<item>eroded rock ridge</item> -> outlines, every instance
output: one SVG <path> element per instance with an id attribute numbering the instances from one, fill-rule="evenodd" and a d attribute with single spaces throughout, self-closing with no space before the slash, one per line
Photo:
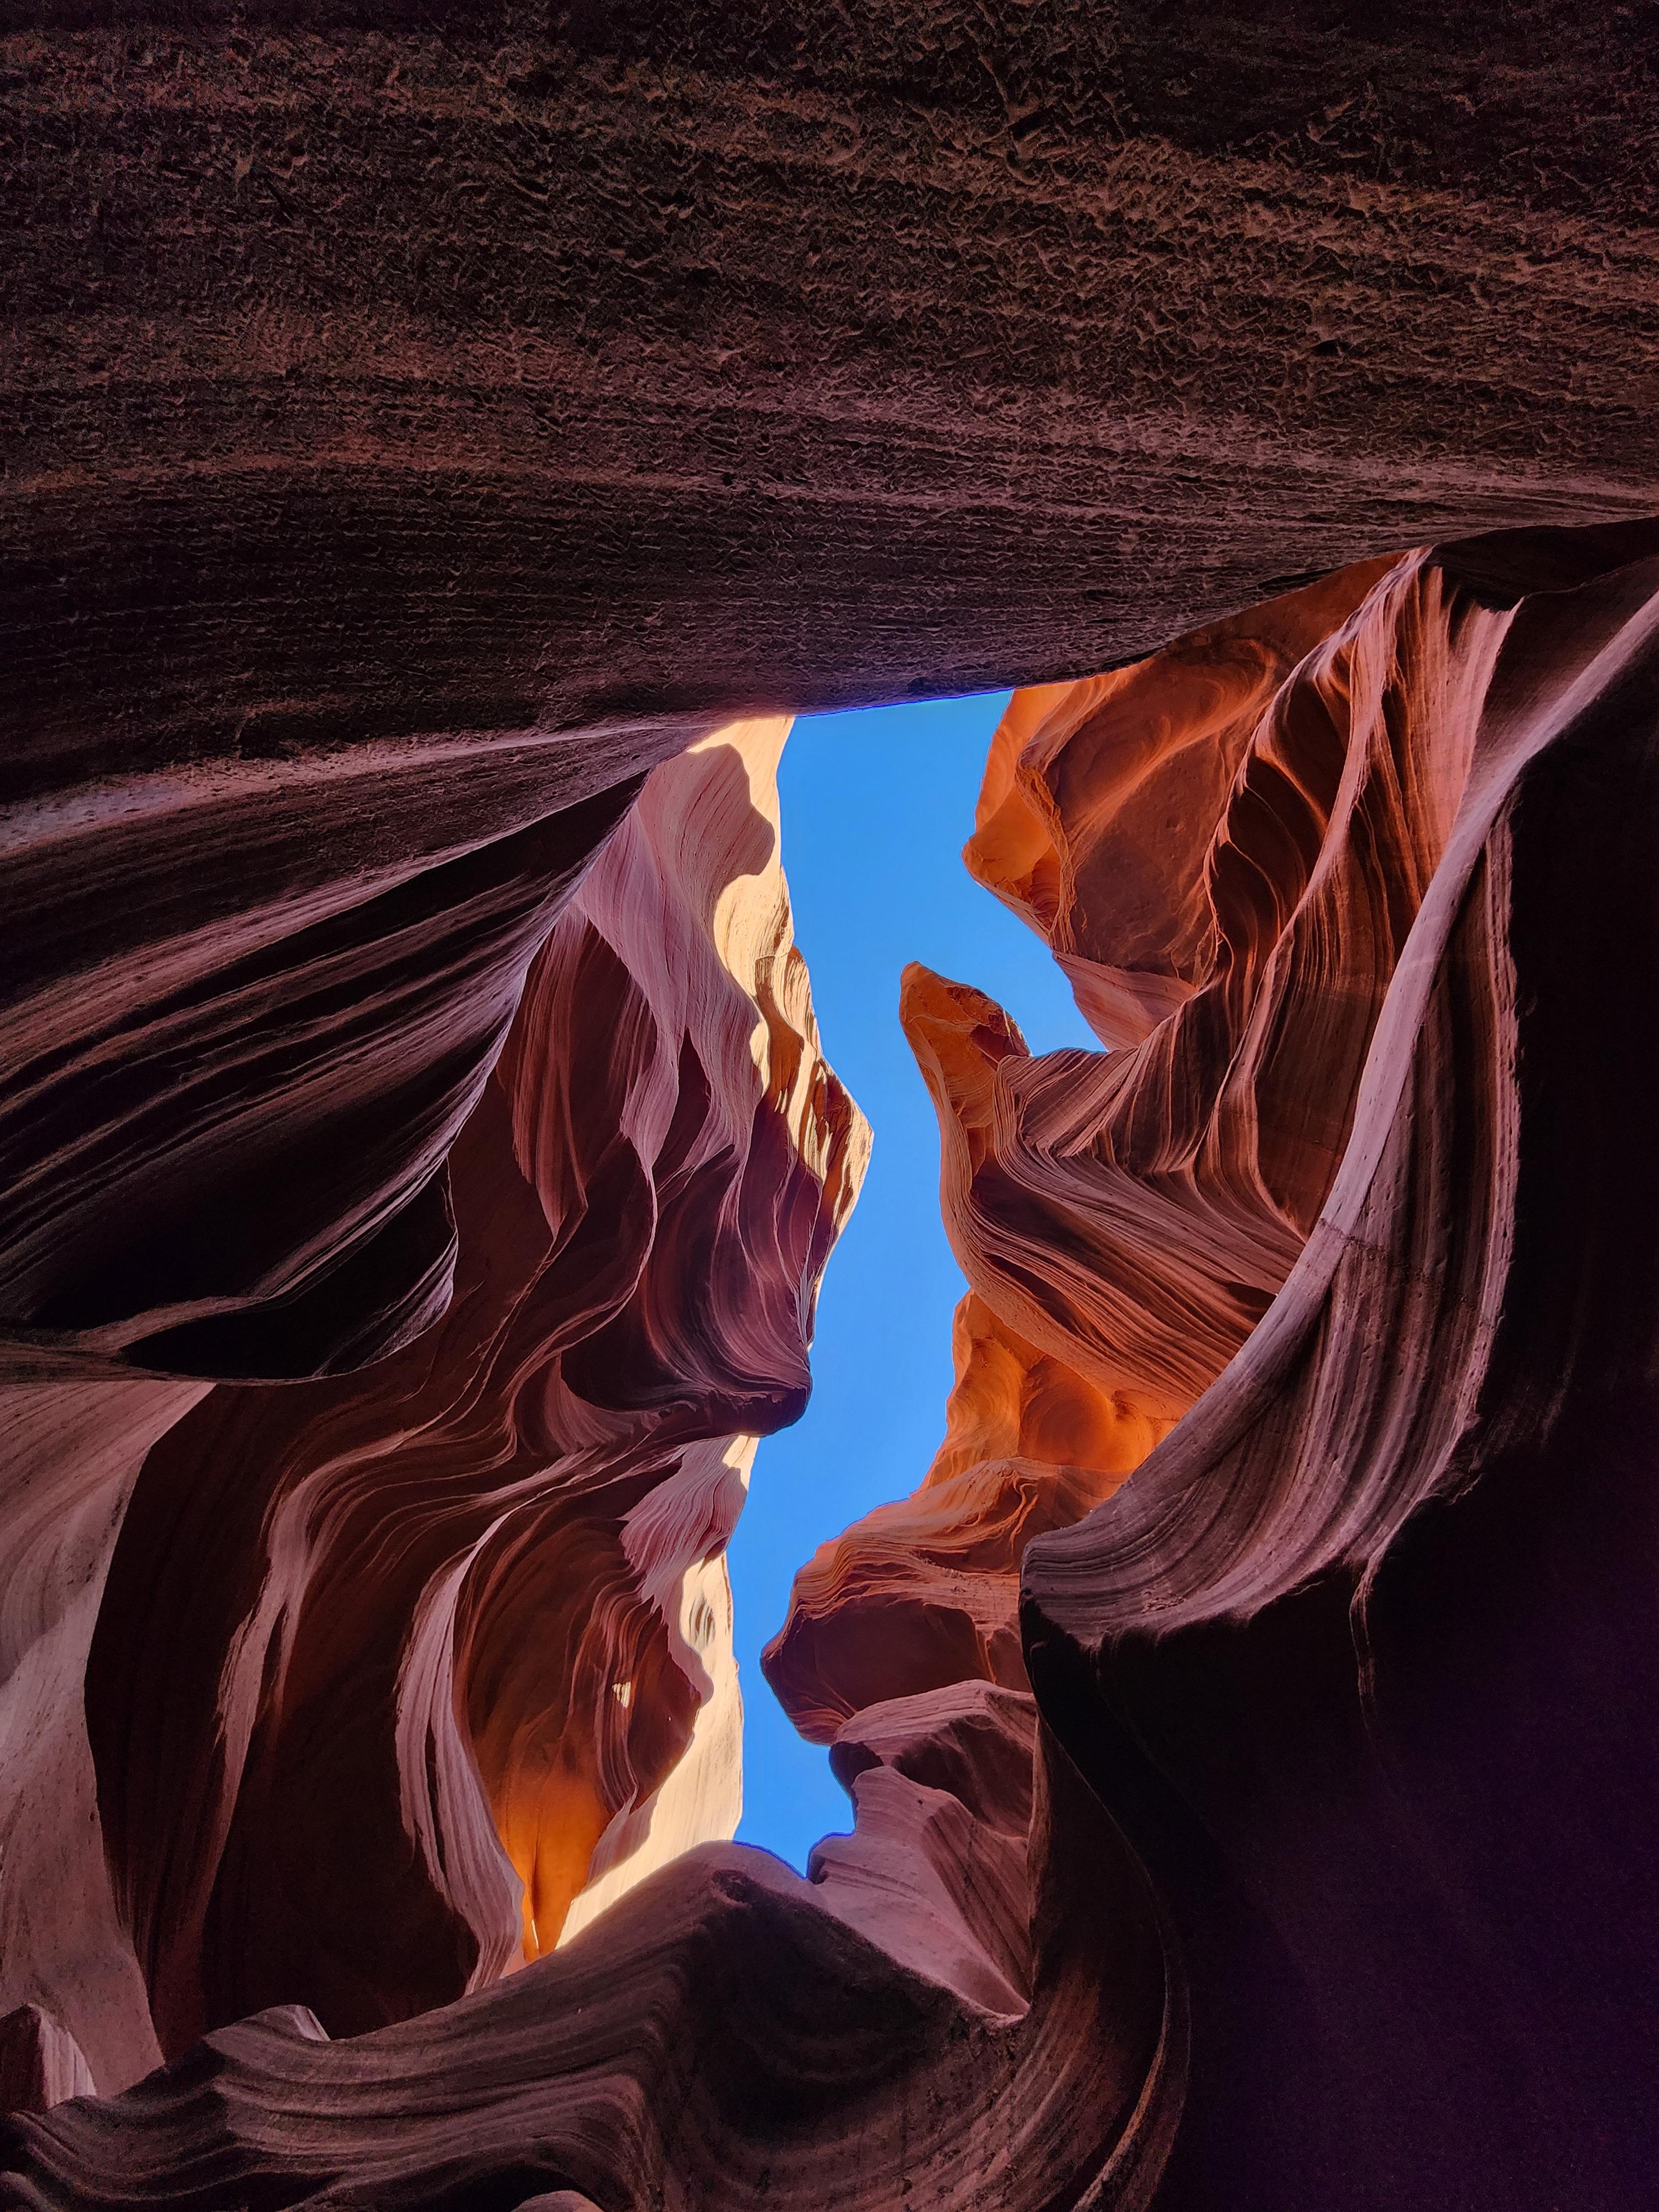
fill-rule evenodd
<path id="1" fill-rule="evenodd" d="M 1172 5 L 450 0 L 54 0 L 0 23 L 0 2204 L 211 2212 L 1646 2212 L 1654 2197 L 1659 1166 L 1655 1165 L 1659 555 L 1659 27 L 1650 0 Z M 902 1016 L 940 1116 L 944 1219 L 967 1277 L 944 1441 L 917 1486 L 805 1562 L 767 1668 L 856 1808 L 804 1878 L 737 1844 L 738 1706 L 723 1556 L 756 1441 L 803 1406 L 817 1285 L 857 1188 L 867 1133 L 823 1059 L 780 873 L 775 771 L 788 710 L 1010 685 L 968 863 L 1052 948 L 1103 1049 L 1041 1055 L 971 983 L 914 970 Z"/>
<path id="2" fill-rule="evenodd" d="M 72 1972 L 44 1945 L 31 1985 L 57 1998 L 8 2022 L 23 2100 L 131 2079 L 159 2046 L 178 2063 L 122 2098 L 58 2103 L 5 2138 L 17 2203 L 206 2205 L 229 2184 L 271 2204 L 652 2204 L 1382 2206 L 1407 2189 L 1542 2207 L 1593 2171 L 1598 2203 L 1639 2203 L 1645 2136 L 1627 2117 L 1656 1925 L 1640 1842 L 1654 1778 L 1639 1692 L 1651 1669 L 1654 1282 L 1644 1178 L 1607 1180 L 1641 1116 L 1593 956 L 1613 926 L 1629 975 L 1659 963 L 1651 900 L 1659 531 L 1627 527 L 1479 538 L 1349 568 L 1101 678 L 1018 694 L 993 746 L 969 864 L 1047 937 L 1108 1050 L 1036 1056 L 982 994 L 912 969 L 903 1016 L 941 1116 L 945 1218 L 969 1279 L 945 1443 L 915 1498 L 877 1512 L 805 1568 L 768 1670 L 853 1793 L 854 1832 L 819 1848 L 807 1880 L 732 1844 L 734 1692 L 720 1565 L 751 1439 L 799 1408 L 814 1284 L 855 1189 L 866 1133 L 820 1059 L 777 863 L 773 775 L 783 723 L 734 725 L 657 770 L 607 833 L 532 963 L 503 1052 L 450 1155 L 457 1287 L 437 1325 L 357 1373 L 281 1386 L 142 1381 L 30 1384 L 25 1410 L 104 1407 L 123 1441 L 61 1444 L 63 1595 L 11 1678 L 104 1839 L 48 1871 L 90 1939 Z M 12 1892 L 9 1925 L 52 1926 Z M 60 1710 L 84 1679 L 84 1735 Z"/>

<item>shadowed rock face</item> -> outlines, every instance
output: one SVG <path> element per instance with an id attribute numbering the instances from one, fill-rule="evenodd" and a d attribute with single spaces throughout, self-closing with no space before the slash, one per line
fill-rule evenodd
<path id="1" fill-rule="evenodd" d="M 776 854 L 775 766 L 786 722 L 740 725 L 657 770 L 538 956 L 503 1055 L 451 1155 L 459 1257 L 449 1314 L 413 1346 L 358 1377 L 214 1392 L 151 1450 L 125 1507 L 86 1669 L 86 1716 L 109 1871 L 164 2051 L 299 1990 L 330 2033 L 350 2034 L 442 2002 L 552 1947 L 591 1871 L 605 1899 L 689 1844 L 733 1831 L 740 1808 L 740 1723 L 722 1551 L 742 1498 L 755 1437 L 799 1412 L 816 1279 L 861 1174 L 866 1132 L 822 1061 Z"/>
<path id="2" fill-rule="evenodd" d="M 531 959 L 638 775 L 732 714 L 1042 679 L 1113 666 L 1339 564 L 1485 526 L 1627 517 L 1659 505 L 1653 395 L 1652 58 L 1640 8 L 1604 27 L 1559 1 L 1408 11 L 1386 25 L 1344 6 L 1113 9 L 661 9 L 262 5 L 226 12 L 55 3 L 0 33 L 9 185 L 0 527 L 7 993 L 0 1029 L 0 1358 L 18 1380 L 129 1372 L 279 1381 L 345 1371 L 410 1342 L 444 1310 L 456 1258 L 445 1162 L 510 1023 Z"/>
<path id="3" fill-rule="evenodd" d="M 453 1170 L 465 1290 L 436 1333 L 367 1375 L 273 1392 L 220 1386 L 152 1446 L 132 1492 L 94 1633 L 86 1706 L 113 1899 L 173 2067 L 122 2100 L 63 2103 L 4 2135 L 17 2203 L 216 2204 L 228 2183 L 270 2204 L 650 2203 L 1354 2207 L 1643 2203 L 1649 2170 L 1641 2050 L 1658 1921 L 1643 1842 L 1651 1814 L 1653 1276 L 1645 1178 L 1610 1173 L 1638 1145 L 1630 1071 L 1604 1047 L 1613 987 L 1588 981 L 1609 927 L 1637 976 L 1659 968 L 1650 886 L 1659 655 L 1659 528 L 1480 538 L 1338 575 L 1110 677 L 1018 697 L 992 750 L 974 865 L 1042 925 L 1115 1048 L 1033 1058 L 982 996 L 913 970 L 905 1012 L 942 1113 L 945 1217 L 969 1277 L 947 1438 L 927 1484 L 813 1563 L 768 1666 L 852 1791 L 855 1832 L 820 1846 L 805 1881 L 686 1814 L 629 1868 L 630 1808 L 698 1759 L 686 1592 L 724 1540 L 740 1482 L 732 1442 L 798 1403 L 803 1297 L 852 1188 L 860 1126 L 815 1060 L 763 803 L 781 726 L 736 730 L 657 773 L 551 935 Z M 615 1904 L 540 1959 L 583 1850 Z M 656 1226 L 641 1270 L 598 1313 L 636 1188 Z M 1187 857 L 1135 868 L 1149 809 Z M 192 1556 L 204 1595 L 233 1635 L 171 1595 Z M 217 1725 L 163 1694 L 217 1681 Z M 721 1267 L 722 1224 L 764 1265 Z"/>
<path id="4" fill-rule="evenodd" d="M 1469 786 L 1486 686 L 1510 617 L 1458 580 L 1455 556 L 1363 564 L 1183 640 L 1149 660 L 1106 677 L 1018 694 L 994 738 L 968 864 L 1048 939 L 1109 1053 L 1030 1055 L 1014 1023 L 981 994 L 914 966 L 906 975 L 900 1012 L 940 1116 L 944 1221 L 971 1289 L 957 1317 L 957 1384 L 945 1446 L 914 1499 L 879 1509 L 811 1563 L 766 1662 L 777 1692 L 806 1732 L 828 1735 L 866 1700 L 872 1674 L 921 1690 L 967 1674 L 1028 1687 L 1016 1620 L 1018 1564 L 1032 1537 L 1075 1522 L 1109 1495 L 1220 1374 L 1279 1291 L 1324 1204 L 1347 1142 L 1378 1018 Z M 866 1608 L 883 1622 L 878 1662 Z"/>
<path id="5" fill-rule="evenodd" d="M 1658 1319 L 1651 1105 L 1659 536 L 1654 399 L 1656 40 L 1651 11 L 1512 6 L 688 8 L 76 7 L 0 25 L 8 194 L 0 810 L 0 2203 L 814 2212 L 1382 2212 L 1401 2204 L 1633 2212 L 1651 2202 Z M 808 1564 L 768 1669 L 855 1803 L 805 1879 L 736 1845 L 738 1700 L 722 1558 L 756 1438 L 801 1409 L 816 1284 L 858 1186 L 866 1132 L 821 1059 L 776 857 L 778 709 L 1024 682 L 994 745 L 969 865 L 1048 940 L 1106 1050 L 1030 1056 L 1010 1017 L 967 986 L 913 969 L 903 1015 L 940 1115 L 945 1221 L 968 1278 L 945 1443 L 922 1483 Z"/>
<path id="6" fill-rule="evenodd" d="M 267 0 L 230 7 L 58 0 L 5 12 L 10 279 L 4 352 L 7 666 L 27 752 L 7 761 L 9 787 L 56 790 L 191 759 L 275 775 L 319 747 L 406 746 L 407 805 L 457 744 L 519 754 L 531 732 L 959 690 L 1109 667 L 1332 566 L 1475 528 L 1644 514 L 1659 501 L 1654 381 L 1653 12 L 1648 0 L 1605 21 L 1559 0 L 1369 9 L 1340 0 L 1079 8 L 908 0 L 884 8 L 581 0 L 567 8 Z"/>

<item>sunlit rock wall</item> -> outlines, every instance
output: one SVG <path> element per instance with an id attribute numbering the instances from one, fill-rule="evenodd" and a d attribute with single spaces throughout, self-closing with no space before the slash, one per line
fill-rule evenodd
<path id="1" fill-rule="evenodd" d="M 1643 514 L 1659 506 L 1652 19 L 1556 0 L 1260 2 L 900 0 L 854 7 L 822 0 L 50 0 L 0 13 L 9 249 L 0 354 L 4 663 L 30 774 L 64 785 L 191 760 L 276 779 L 311 751 L 397 744 L 416 777 L 459 743 L 517 752 L 529 734 L 963 691 L 1104 669 L 1326 568 L 1473 530 Z"/>
<path id="2" fill-rule="evenodd" d="M 1400 2204 L 1645 2212 L 1651 2201 L 1658 1332 L 1652 544 L 1606 532 L 1659 507 L 1653 9 L 1576 3 L 788 6 L 51 0 L 0 23 L 0 2087 L 51 2113 L 4 2128 L 0 2191 L 18 2205 L 439 2207 L 1392 2212 Z M 763 738 L 727 737 L 681 775 L 682 826 L 629 812 L 647 775 L 744 715 L 1083 676 L 1018 699 L 991 764 L 973 864 L 1047 935 L 1110 1054 L 1037 1060 L 967 986 L 914 977 L 906 1012 L 942 1112 L 947 1222 L 970 1280 L 945 1445 L 927 1483 L 810 1565 L 772 1669 L 854 1791 L 858 1824 L 801 1880 L 713 1836 L 731 1823 L 733 1705 L 718 1561 L 751 1437 L 799 1405 L 811 1285 L 856 1175 L 857 1127 L 818 1074 L 768 870 Z"/>
<path id="3" fill-rule="evenodd" d="M 164 2045 L 254 2006 L 132 2096 L 13 2121 L 0 2137 L 19 2204 L 305 2204 L 984 2208 L 1379 2212 L 1402 2203 L 1637 2209 L 1650 2194 L 1645 2030 L 1659 1960 L 1656 1763 L 1659 1187 L 1645 1136 L 1656 1054 L 1637 1008 L 1659 987 L 1651 857 L 1659 829 L 1659 527 L 1471 539 L 1346 570 L 1107 676 L 1018 697 L 992 752 L 973 865 L 1049 937 L 1110 1051 L 1030 1056 L 1008 1018 L 969 988 L 913 971 L 905 1014 L 941 1113 L 945 1217 L 969 1278 L 945 1442 L 918 1496 L 870 1518 L 807 1568 L 769 1669 L 851 1791 L 857 1820 L 798 1877 L 764 1854 L 712 1840 L 658 1861 L 721 1803 L 721 1614 L 706 1576 L 741 1486 L 744 1440 L 799 1402 L 809 1287 L 851 1187 L 861 1132 L 813 1057 L 757 793 L 758 732 L 717 740 L 655 778 L 546 943 L 500 1069 L 454 1152 L 460 1291 L 436 1331 L 361 1378 L 207 1395 L 149 1449 L 129 1505 L 93 1633 L 85 1710 L 111 1873 L 101 1925 L 131 1931 Z M 567 1906 L 582 1850 L 610 1907 L 516 1973 Z M 73 2083 L 70 2056 L 33 2014 L 7 2026 L 30 2080 Z M 200 1619 L 173 1602 L 170 1564 L 223 1542 Z M 555 1429 L 584 1486 L 530 1475 L 523 1453 Z M 521 1623 L 553 1623 L 570 1662 L 541 1674 Z M 623 914 L 677 957 L 635 966 Z M 210 1662 L 143 1648 L 156 1622 Z M 225 1406 L 263 1415 L 210 1452 Z M 644 1258 L 597 1223 L 648 1222 Z M 387 1658 L 390 1589 L 413 1631 Z"/>
<path id="4" fill-rule="evenodd" d="M 14 1389 L 5 1432 L 21 1496 L 11 1519 L 8 1723 L 5 1996 L 39 2001 L 114 2087 L 210 2027 L 269 2002 L 303 2001 L 333 2033 L 355 2033 L 446 2000 L 552 1948 L 591 1879 L 587 1911 L 694 1841 L 732 1834 L 741 1807 L 740 1717 L 723 1549 L 743 1497 L 755 1438 L 800 1411 L 817 1276 L 858 1188 L 868 1133 L 822 1060 L 777 853 L 775 769 L 787 721 L 734 724 L 656 771 L 600 852 L 533 961 L 505 1048 L 449 1156 L 458 1255 L 449 1310 L 413 1345 L 358 1374 L 278 1388 L 130 1382 Z"/>
<path id="5" fill-rule="evenodd" d="M 1106 1053 L 1030 1054 L 1012 1018 L 977 991 L 915 966 L 905 975 L 900 1013 L 940 1118 L 943 1218 L 970 1289 L 957 1315 L 947 1438 L 915 1498 L 874 1512 L 807 1569 L 768 1663 L 778 1691 L 808 1733 L 830 1735 L 871 1697 L 975 1675 L 1027 1688 L 1017 1622 L 1019 1560 L 1031 1537 L 1077 1521 L 1110 1494 L 1224 1370 L 1279 1291 L 1323 1204 L 1341 1157 L 1380 1009 L 1461 802 L 1503 617 L 1456 594 L 1440 565 L 1413 557 L 1347 569 L 1107 676 L 1018 694 L 994 736 L 967 865 L 1051 945 Z M 898 1646 L 878 1676 L 869 1626 L 877 1616 Z"/>

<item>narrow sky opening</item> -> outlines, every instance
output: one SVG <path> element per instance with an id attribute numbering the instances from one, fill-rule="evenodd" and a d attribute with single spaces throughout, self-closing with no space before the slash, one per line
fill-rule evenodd
<path id="1" fill-rule="evenodd" d="M 760 1444 L 749 1499 L 729 1552 L 745 1717 L 744 1840 L 766 1847 L 803 1870 L 813 1842 L 851 1825 L 851 1805 L 829 1770 L 827 1753 L 798 1736 L 759 1671 L 760 1650 L 783 1621 L 793 1574 L 817 1547 L 878 1503 L 908 1494 L 919 1483 L 944 1433 L 952 1311 L 965 1286 L 945 1237 L 939 1206 L 939 1144 L 933 1109 L 897 1021 L 900 971 L 913 958 L 986 991 L 1014 1014 L 1034 1052 L 1073 1044 L 1098 1049 L 1044 943 L 970 878 L 963 862 L 990 738 L 1010 695 L 998 693 L 799 719 L 787 744 L 781 769 L 782 854 L 826 1054 L 874 1127 L 873 1156 L 861 1199 L 828 1268 L 818 1307 L 812 1401 L 799 1425 Z"/>

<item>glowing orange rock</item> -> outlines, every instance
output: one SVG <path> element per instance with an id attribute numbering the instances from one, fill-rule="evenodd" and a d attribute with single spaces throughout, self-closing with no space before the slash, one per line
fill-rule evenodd
<path id="1" fill-rule="evenodd" d="M 1017 1336 L 974 1291 L 958 1304 L 953 1329 L 956 1382 L 947 1405 L 947 1434 L 920 1489 L 909 1498 L 876 1509 L 841 1537 L 822 1547 L 797 1577 L 787 1623 L 763 1655 L 768 1674 L 800 1729 L 825 1742 L 866 1708 L 883 1700 L 977 1678 L 1019 1690 L 1028 1686 L 1017 1620 L 1018 1564 L 1030 1538 L 1076 1520 L 1113 1492 L 1170 1426 L 1169 1417 L 1120 1393 L 1109 1394 Z"/>
<path id="2" fill-rule="evenodd" d="M 256 1398 L 239 1431 L 217 1391 L 149 1452 L 101 1602 L 87 1698 L 101 1814 L 137 1813 L 112 1839 L 118 1906 L 160 1959 L 250 1990 L 290 1936 L 261 1871 L 325 1869 L 341 1910 L 282 1962 L 404 2015 L 337 2044 L 291 1999 L 224 2028 L 137 2093 L 0 2123 L 0 2167 L 31 2205 L 201 2205 L 227 2185 L 276 2203 L 658 2203 L 720 2212 L 825 2203 L 949 2212 L 1273 2205 L 1274 2212 L 1367 2212 L 1402 2201 L 1641 2212 L 1652 2193 L 1644 2058 L 1659 1954 L 1656 1445 L 1659 1180 L 1650 1131 L 1659 1053 L 1638 1012 L 1657 992 L 1659 538 L 1636 529 L 1452 544 L 1326 590 L 1328 626 L 1258 705 L 1186 866 L 1096 935 L 1060 836 L 1051 922 L 1108 1026 L 1169 1009 L 1133 1045 L 1035 1058 L 981 994 L 917 974 L 906 1001 L 941 1112 L 946 1222 L 972 1285 L 939 1478 L 814 1565 L 783 1643 L 785 1689 L 832 1748 L 857 1816 L 799 1878 L 766 1855 L 714 1841 L 679 1853 L 554 1954 L 484 1986 L 519 1929 L 450 1909 L 492 1880 L 512 1906 L 497 1831 L 556 1895 L 607 1768 L 672 1736 L 674 1645 L 638 1563 L 707 1559 L 736 1439 L 795 1401 L 806 1264 L 833 1229 L 837 1139 L 757 1057 L 768 991 L 739 1006 L 699 963 L 681 1046 L 718 1006 L 734 1016 L 726 1081 L 633 1081 L 636 973 L 595 920 L 582 919 L 536 980 L 561 1046 L 491 1088 L 455 1155 L 462 1294 L 420 1364 Z M 236 1807 L 206 1911 L 143 1923 L 164 1853 L 225 1832 L 205 1778 L 251 1714 Z M 234 1632 L 174 1644 L 120 1714 L 114 1665 L 143 1603 L 168 1617 L 201 1559 L 197 1594 Z M 538 1616 L 568 1637 L 610 1712 L 650 1680 L 650 1731 L 597 1730 L 587 1762 L 562 1662 L 540 1678 L 521 1648 Z M 1094 694 L 1114 744 L 1139 744 L 1160 689 L 1132 670 Z M 1222 669 L 1295 613 L 1277 605 L 1207 639 Z M 422 2011 L 409 1952 L 481 1985 Z M 1094 710 L 1044 759 L 1048 702 L 1019 755 L 1053 785 Z M 268 1561 L 306 1601 L 251 1634 Z M 566 1541 L 597 1595 L 585 1613 L 547 1572 Z M 269 1476 L 295 1437 L 317 1513 Z M 279 1807 L 297 1823 L 291 1857 L 251 1856 Z M 1190 640 L 1170 653 L 1170 706 L 1193 700 Z M 357 1923 L 369 1894 L 392 1911 L 378 1954 Z M 1013 1590 L 1029 1692 L 981 1677 L 1012 1669 Z M 1116 1460 L 1188 1406 L 1127 1481 Z M 389 1840 L 414 1836 L 426 1869 L 400 1881 Z M 732 1097 L 750 1101 L 749 1145 L 727 1143 Z"/>
<path id="3" fill-rule="evenodd" d="M 1337 1167 L 1369 1042 L 1404 934 L 1444 842 L 1457 768 L 1441 725 L 1408 710 L 1446 653 L 1436 574 L 1374 561 L 1181 640 L 1160 655 L 1110 675 L 1017 694 L 994 738 L 968 864 L 1048 939 L 1109 1052 L 1030 1055 L 1016 1024 L 982 994 L 913 965 L 904 976 L 900 1015 L 940 1118 L 943 1218 L 972 1293 L 958 1319 L 950 1432 L 921 1492 L 867 1516 L 805 1570 L 766 1666 L 781 1698 L 809 1734 L 830 1731 L 878 1692 L 880 1651 L 891 1653 L 888 1687 L 926 1688 L 973 1674 L 1021 1686 L 1017 1576 L 1027 1541 L 1076 1521 L 1114 1491 L 1233 1358 L 1288 1274 Z M 1486 665 L 1477 650 L 1460 679 L 1478 687 Z"/>
<path id="4" fill-rule="evenodd" d="M 736 725 L 662 767 L 604 851 L 534 963 L 506 1051 L 450 1158 L 459 1252 L 450 1310 L 420 1341 L 362 1376 L 211 1395 L 151 1449 L 128 1506 L 94 1638 L 86 1698 L 106 1850 L 165 2049 L 260 2005 L 303 2000 L 332 2032 L 357 2032 L 489 1982 L 696 1841 L 732 1834 L 741 1807 L 740 1717 L 722 1551 L 741 1503 L 755 1437 L 800 1410 L 817 1276 L 857 1190 L 868 1133 L 821 1058 L 777 854 L 775 771 L 786 720 Z"/>

